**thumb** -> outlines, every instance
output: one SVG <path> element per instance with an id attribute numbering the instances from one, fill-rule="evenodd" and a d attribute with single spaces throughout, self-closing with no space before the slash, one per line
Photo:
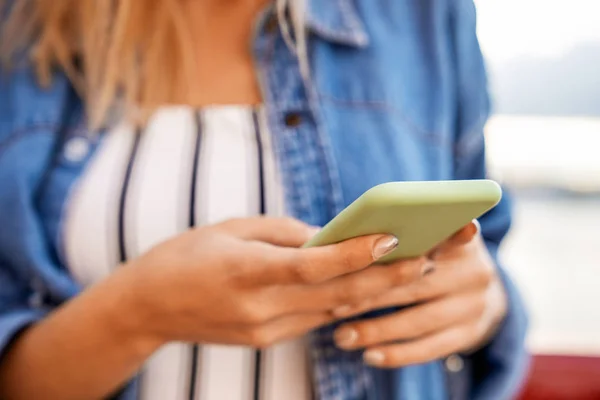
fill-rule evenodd
<path id="1" fill-rule="evenodd" d="M 434 258 L 438 255 L 452 251 L 452 250 L 465 245 L 471 242 L 475 237 L 479 235 L 481 228 L 479 222 L 475 219 L 455 233 L 429 253 L 429 257 Z"/>
<path id="2" fill-rule="evenodd" d="M 481 231 L 481 227 L 477 219 L 473 219 L 471 222 L 450 237 L 446 242 L 451 246 L 464 245 L 472 241 Z"/>

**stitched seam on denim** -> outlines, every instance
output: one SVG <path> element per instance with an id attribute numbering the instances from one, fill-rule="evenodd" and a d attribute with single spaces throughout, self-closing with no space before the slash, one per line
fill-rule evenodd
<path id="1" fill-rule="evenodd" d="M 272 113 L 267 112 L 267 117 L 269 121 L 269 125 L 274 128 L 271 134 L 277 156 L 277 162 L 281 165 L 288 164 L 288 167 L 282 168 L 281 172 L 285 175 L 284 183 L 295 181 L 290 178 L 289 164 L 294 165 L 294 160 L 291 159 L 283 147 L 282 140 L 279 135 L 286 131 L 279 114 L 283 108 L 272 101 L 270 105 L 276 111 Z M 269 45 L 263 58 L 262 56 L 259 62 L 262 68 L 260 72 L 263 77 L 262 81 L 266 84 L 269 97 L 273 100 L 273 94 L 278 89 L 273 87 L 272 76 L 280 76 L 275 69 L 273 64 L 276 42 L 280 36 L 276 36 L 268 41 Z M 293 208 L 293 204 L 298 201 L 303 208 L 308 209 L 310 201 L 306 198 L 304 190 L 296 190 L 296 194 L 288 187 L 284 186 L 284 193 L 286 200 L 286 211 L 298 214 Z M 306 180 L 303 176 L 301 179 L 306 182 Z M 295 196 L 300 196 L 296 200 Z"/>
<path id="2" fill-rule="evenodd" d="M 302 156 L 312 158 L 314 154 L 312 151 L 304 154 L 300 151 L 300 141 L 298 137 L 300 129 L 295 129 L 284 126 L 281 118 L 277 118 L 278 128 L 279 133 L 289 132 L 288 135 L 295 135 L 287 138 L 288 148 L 291 148 L 294 155 L 294 157 L 284 154 L 284 157 L 288 157 L 290 164 L 295 166 L 303 164 Z M 296 171 L 298 177 L 297 182 L 302 187 L 296 188 L 299 196 L 298 199 L 300 206 L 311 215 L 313 214 L 313 207 L 312 202 L 309 197 L 305 196 L 307 192 L 305 188 L 309 187 L 310 178 L 304 169 L 300 169 L 300 171 Z M 282 96 L 284 99 L 292 98 L 293 92 L 292 94 L 293 87 L 289 85 L 290 92 Z M 298 110 L 305 112 L 306 108 L 306 102 L 305 105 Z M 296 57 L 288 53 L 288 57 Z M 273 90 L 277 90 L 277 88 L 273 88 Z"/>
<path id="3" fill-rule="evenodd" d="M 368 44 L 368 40 L 367 36 L 359 33 L 358 34 L 352 33 L 348 34 L 344 32 L 335 31 L 317 21 L 311 21 L 310 24 L 312 27 L 314 32 L 323 38 L 349 45 L 356 45 L 360 47 L 364 46 Z"/>
<path id="4" fill-rule="evenodd" d="M 482 113 L 478 119 L 473 123 L 469 129 L 465 130 L 466 133 L 460 136 L 462 137 L 455 144 L 453 150 L 456 156 L 463 156 L 470 153 L 484 142 L 485 144 L 484 130 L 488 117 L 487 113 Z"/>
<path id="5" fill-rule="evenodd" d="M 417 133 L 420 137 L 425 139 L 436 145 L 443 145 L 446 143 L 440 137 L 440 135 L 426 131 L 413 122 L 413 120 L 407 117 L 405 113 L 398 108 L 383 102 L 346 100 L 327 95 L 320 93 L 319 95 L 321 99 L 325 100 L 337 105 L 347 106 L 352 107 L 373 109 L 381 111 L 389 112 L 401 119 L 409 128 Z"/>
<path id="6" fill-rule="evenodd" d="M 325 130 L 325 125 L 324 118 L 318 103 L 319 99 L 319 95 L 315 85 L 305 85 L 310 109 L 311 109 L 315 120 L 315 131 L 317 143 L 323 156 L 319 158 L 321 171 L 327 175 L 327 179 L 329 184 L 332 196 L 330 203 L 330 212 L 336 213 L 340 212 L 343 205 L 343 192 L 341 186 L 341 180 L 339 176 L 339 170 L 332 150 L 332 146 L 329 135 Z"/>
<path id="7" fill-rule="evenodd" d="M 335 30 L 325 25 L 313 17 L 308 22 L 309 28 L 312 28 L 315 33 L 323 37 L 323 38 L 335 41 L 348 45 L 352 45 L 361 47 L 367 45 L 369 40 L 355 9 L 353 9 L 351 4 L 347 3 L 347 0 L 337 0 L 337 8 L 342 15 L 343 21 L 343 28 L 340 30 Z"/>
<path id="8" fill-rule="evenodd" d="M 350 5 L 350 0 L 338 0 L 338 4 L 345 21 L 348 23 L 350 30 L 351 35 L 355 38 L 362 36 L 360 33 L 362 32 L 362 27 L 358 19 L 357 10 Z"/>
<path id="9" fill-rule="evenodd" d="M 287 111 L 299 111 L 306 110 L 310 106 L 309 102 L 305 101 L 282 101 L 277 104 L 269 104 L 270 109 L 278 112 Z"/>

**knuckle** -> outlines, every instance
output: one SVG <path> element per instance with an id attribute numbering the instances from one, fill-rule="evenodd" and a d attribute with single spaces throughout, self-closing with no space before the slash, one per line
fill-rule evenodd
<path id="1" fill-rule="evenodd" d="M 249 332 L 249 339 L 248 341 L 250 346 L 257 348 L 263 348 L 268 347 L 273 344 L 274 339 L 274 335 L 270 330 L 260 327 L 254 329 Z"/>
<path id="2" fill-rule="evenodd" d="M 355 303 L 359 301 L 365 297 L 364 283 L 359 280 L 353 279 L 349 279 L 344 285 L 340 285 L 337 290 L 336 297 L 337 301 L 341 304 L 350 304 Z"/>
<path id="3" fill-rule="evenodd" d="M 407 298 L 409 304 L 414 304 L 419 302 L 428 298 L 433 291 L 431 281 L 424 279 L 413 285 L 410 285 L 409 289 L 407 289 Z"/>
<path id="4" fill-rule="evenodd" d="M 341 285 L 339 286 L 334 288 L 333 291 L 334 291 L 333 295 L 336 305 L 341 305 L 350 304 L 354 303 L 354 299 L 351 295 L 351 293 L 349 290 L 349 286 L 347 285 Z"/>
<path id="5" fill-rule="evenodd" d="M 476 281 L 479 286 L 488 286 L 492 281 L 494 277 L 494 270 L 491 268 L 481 268 L 477 269 L 476 277 Z"/>
<path id="6" fill-rule="evenodd" d="M 303 236 L 308 234 L 308 226 L 303 222 L 299 220 L 292 217 L 287 216 L 272 218 L 273 224 L 278 229 L 286 230 L 296 236 L 300 235 Z"/>
<path id="7" fill-rule="evenodd" d="M 233 225 L 237 225 L 248 221 L 248 219 L 245 219 L 241 217 L 234 217 L 225 222 Z"/>
<path id="8" fill-rule="evenodd" d="M 298 227 L 302 227 L 303 223 L 296 219 L 292 217 L 288 216 L 283 216 L 285 217 L 281 217 L 278 219 L 281 224 L 285 226 Z"/>
<path id="9" fill-rule="evenodd" d="M 487 327 L 485 323 L 481 321 L 472 324 L 467 327 L 464 337 L 468 338 L 463 344 L 459 350 L 466 350 L 466 348 L 470 348 L 473 344 L 479 342 L 485 334 L 487 330 Z"/>
<path id="10" fill-rule="evenodd" d="M 428 318 L 428 316 L 423 316 L 417 315 L 411 320 L 410 327 L 410 337 L 417 337 L 429 332 L 431 329 L 431 324 L 432 320 L 439 321 L 439 320 L 435 315 L 431 316 L 434 318 Z"/>
<path id="11" fill-rule="evenodd" d="M 474 305 L 474 309 L 476 316 L 480 316 L 484 315 L 486 311 L 488 306 L 486 297 L 484 296 L 479 296 L 473 301 Z"/>
<path id="12" fill-rule="evenodd" d="M 359 323 L 354 325 L 353 328 L 357 334 L 357 340 L 356 347 L 366 347 L 376 343 L 377 339 L 377 330 L 375 326 L 374 328 L 375 323 L 371 321 L 366 323 Z"/>
<path id="13" fill-rule="evenodd" d="M 290 272 L 292 276 L 292 280 L 299 283 L 306 284 L 313 284 L 319 282 L 319 277 L 313 272 L 318 268 L 315 268 L 315 261 L 310 257 L 306 256 L 305 252 L 300 251 L 294 252 L 289 263 Z"/>
<path id="14" fill-rule="evenodd" d="M 237 306 L 240 310 L 241 319 L 243 323 L 247 324 L 254 325 L 260 324 L 268 320 L 269 313 L 265 306 L 251 302 L 245 301 L 247 302 L 242 302 Z"/>
<path id="15" fill-rule="evenodd" d="M 227 231 L 228 230 L 235 229 L 242 225 L 245 221 L 243 218 L 239 217 L 234 217 L 236 218 L 231 218 L 217 224 L 213 225 L 213 228 L 222 229 Z"/>
<path id="16" fill-rule="evenodd" d="M 241 260 L 238 262 L 232 263 L 227 266 L 226 276 L 228 281 L 234 286 L 238 287 L 247 283 L 251 278 L 252 272 L 251 274 L 252 268 L 246 260 Z"/>
<path id="17" fill-rule="evenodd" d="M 452 343 L 444 342 L 438 344 L 430 346 L 422 346 L 419 350 L 417 357 L 420 362 L 429 362 L 437 359 L 441 359 L 453 353 L 454 351 Z"/>
<path id="18" fill-rule="evenodd" d="M 385 361 L 383 365 L 383 366 L 389 368 L 398 368 L 403 367 L 408 365 L 409 364 L 395 353 L 397 352 L 391 351 L 386 351 L 385 353 L 384 351 Z M 418 361 L 414 363 L 416 364 L 419 361 L 417 360 Z"/>
<path id="19" fill-rule="evenodd" d="M 420 263 L 412 263 L 408 264 L 402 264 L 392 268 L 392 277 L 391 279 L 394 285 L 401 285 L 409 282 L 413 280 L 415 276 L 420 275 L 421 268 Z M 418 272 L 416 271 L 418 268 Z"/>
<path id="20" fill-rule="evenodd" d="M 266 251 L 262 248 L 259 249 L 249 249 L 248 252 L 249 257 L 245 257 L 245 261 L 242 263 L 243 273 L 250 277 L 255 277 L 262 276 L 266 270 L 271 271 L 281 265 L 281 256 L 278 249 L 268 249 L 271 251 Z"/>

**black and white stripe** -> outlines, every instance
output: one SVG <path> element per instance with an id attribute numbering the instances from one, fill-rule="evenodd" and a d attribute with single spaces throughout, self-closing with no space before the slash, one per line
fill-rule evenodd
<path id="1" fill-rule="evenodd" d="M 70 197 L 63 226 L 63 253 L 73 278 L 86 287 L 104 278 L 116 268 L 121 261 L 119 215 L 121 207 L 121 195 L 124 182 L 136 142 L 136 132 L 132 127 L 120 125 L 104 138 L 96 155 L 88 167 L 84 178 L 78 183 Z"/>
<path id="2" fill-rule="evenodd" d="M 249 107 L 210 107 L 198 112 L 186 107 L 170 107 L 161 110 L 152 118 L 144 132 L 139 133 L 124 124 L 109 133 L 70 198 L 64 226 L 64 240 L 67 263 L 75 278 L 86 286 L 105 277 L 121 262 L 137 257 L 157 244 L 194 226 L 218 223 L 226 219 L 264 214 L 284 215 L 283 193 L 272 144 L 263 110 L 254 110 Z M 196 346 L 186 343 L 172 343 L 164 346 L 148 360 L 142 371 L 140 390 L 140 400 L 274 400 L 279 399 L 306 400 L 311 398 L 305 344 L 300 340 L 280 344 L 260 353 L 251 348 L 211 345 Z"/>
<path id="3" fill-rule="evenodd" d="M 189 228 L 190 190 L 193 171 L 196 138 L 197 134 L 194 115 L 186 107 L 177 108 L 173 107 L 157 113 L 149 122 L 148 126 L 143 133 L 131 175 L 125 210 L 125 241 L 128 258 L 137 257 L 159 243 L 184 231 Z M 170 343 L 154 354 L 147 363 L 142 374 L 140 388 L 140 400 L 184 399 L 191 369 L 190 356 L 190 345 L 182 343 Z"/>
<path id="4" fill-rule="evenodd" d="M 201 113 L 195 113 L 196 129 L 196 142 L 194 148 L 194 159 L 190 192 L 189 217 L 189 227 L 192 228 L 198 225 L 197 222 L 196 211 L 195 207 L 197 194 L 196 190 L 197 178 L 200 150 L 202 145 L 203 127 L 203 122 Z M 191 360 L 190 381 L 188 393 L 189 400 L 194 400 L 197 389 L 197 381 L 199 362 L 199 345 L 194 344 L 192 348 Z"/>

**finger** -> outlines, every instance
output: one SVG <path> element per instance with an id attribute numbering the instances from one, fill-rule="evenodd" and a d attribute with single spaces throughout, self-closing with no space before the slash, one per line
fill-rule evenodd
<path id="1" fill-rule="evenodd" d="M 284 299 L 278 303 L 280 313 L 303 312 L 322 310 L 330 310 L 343 305 L 359 303 L 387 291 L 396 286 L 409 284 L 421 278 L 425 258 L 407 260 L 392 265 L 380 266 L 375 266 L 359 272 L 343 276 L 323 283 L 312 285 L 297 285 L 286 287 Z"/>
<path id="2" fill-rule="evenodd" d="M 285 217 L 281 218 L 261 217 L 255 217 L 251 218 L 246 218 L 232 219 L 213 226 L 212 229 L 230 234 L 241 239 L 265 242 L 273 245 L 285 247 L 300 247 L 316 234 L 320 228 L 308 225 L 296 219 Z"/>
<path id="3" fill-rule="evenodd" d="M 191 342 L 200 342 L 208 344 L 213 343 L 231 345 L 242 345 L 263 348 L 279 342 L 302 336 L 319 327 L 332 323 L 332 317 L 326 313 L 322 312 L 320 313 L 310 313 L 284 317 L 266 322 L 231 326 L 231 325 L 213 327 L 213 328 L 202 329 L 202 337 L 200 338 L 193 335 L 183 337 L 180 339 Z"/>
<path id="4" fill-rule="evenodd" d="M 366 363 L 373 366 L 381 368 L 396 368 L 416 364 L 426 363 L 435 360 L 447 357 L 452 354 L 458 353 L 471 346 L 471 343 L 479 336 L 479 330 L 477 324 L 471 323 L 457 326 L 456 326 L 417 340 L 408 342 L 381 346 L 377 346 L 370 348 L 364 353 L 363 357 Z"/>
<path id="5" fill-rule="evenodd" d="M 480 223 L 475 219 L 455 233 L 450 237 L 430 252 L 430 258 L 435 259 L 439 255 L 463 246 L 471 242 L 480 232 Z"/>
<path id="6" fill-rule="evenodd" d="M 265 274 L 271 276 L 272 282 L 282 284 L 318 284 L 348 274 L 361 270 L 369 266 L 378 259 L 388 254 L 396 248 L 398 242 L 395 237 L 388 235 L 369 235 L 348 240 L 337 244 L 320 247 L 300 249 L 275 249 L 270 253 L 275 257 L 264 267 L 268 269 Z"/>
<path id="7" fill-rule="evenodd" d="M 480 223 L 475 219 L 472 221 L 450 237 L 446 242 L 451 245 L 463 245 L 468 243 L 479 233 L 480 229 Z"/>
<path id="8" fill-rule="evenodd" d="M 317 328 L 333 322 L 331 315 L 325 312 L 311 313 L 282 317 L 271 321 L 265 324 L 257 326 L 249 330 L 243 342 L 248 345 L 258 348 L 263 348 L 268 347 L 280 342 L 300 337 Z"/>
<path id="9" fill-rule="evenodd" d="M 382 317 L 348 323 L 337 329 L 334 336 L 338 347 L 348 350 L 370 347 L 392 342 L 411 340 L 432 334 L 467 321 L 480 319 L 486 309 L 486 303 L 485 292 L 478 291 L 456 296 L 447 297 L 417 306 Z"/>
<path id="10" fill-rule="evenodd" d="M 488 286 L 494 276 L 494 271 L 490 268 L 478 268 L 473 265 L 466 264 L 461 266 L 442 268 L 431 274 L 427 274 L 423 278 L 404 286 L 396 287 L 388 291 L 358 303 L 349 304 L 335 309 L 331 312 L 338 318 L 346 318 L 362 314 L 366 312 L 390 307 L 405 306 L 433 300 L 456 292 L 469 291 Z"/>

